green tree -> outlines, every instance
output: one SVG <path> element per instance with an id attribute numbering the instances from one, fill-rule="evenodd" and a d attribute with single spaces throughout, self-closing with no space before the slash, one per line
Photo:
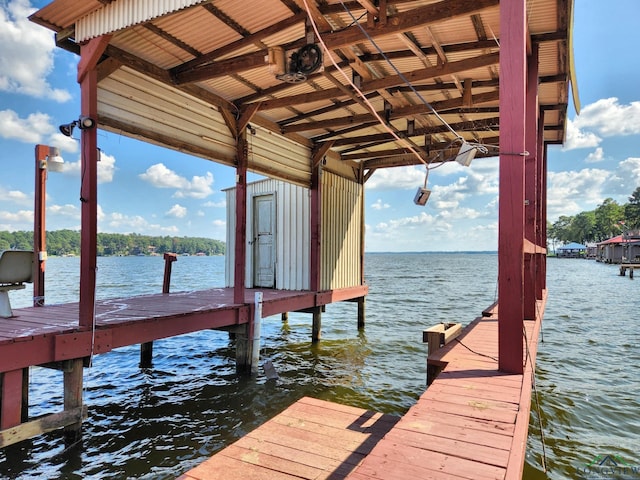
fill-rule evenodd
<path id="1" fill-rule="evenodd" d="M 625 204 L 624 209 L 624 214 L 626 226 L 629 228 L 634 229 L 640 228 L 640 187 L 637 187 L 629 198 L 629 203 Z"/>
<path id="2" fill-rule="evenodd" d="M 611 198 L 607 198 L 595 210 L 595 231 L 596 241 L 602 241 L 621 233 L 622 230 L 619 223 L 624 217 L 624 208 Z"/>

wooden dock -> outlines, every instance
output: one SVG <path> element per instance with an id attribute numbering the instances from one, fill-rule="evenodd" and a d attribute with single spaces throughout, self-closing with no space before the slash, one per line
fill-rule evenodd
<path id="1" fill-rule="evenodd" d="M 13 309 L 14 317 L 1 319 L 0 328 L 0 448 L 45 432 L 64 427 L 74 433 L 69 435 L 70 442 L 80 430 L 79 423 L 86 414 L 86 406 L 82 406 L 82 368 L 92 355 L 102 354 L 123 346 L 141 344 L 141 362 L 151 362 L 152 344 L 155 340 L 207 329 L 222 329 L 236 334 L 236 361 L 243 369 L 250 368 L 251 354 L 252 322 L 255 310 L 254 300 L 257 289 L 246 289 L 244 293 L 245 303 L 234 303 L 234 291 L 231 287 L 198 291 L 167 293 L 95 301 L 95 326 L 89 328 L 78 326 L 79 304 L 73 303 Z M 320 332 L 320 311 L 323 305 L 335 302 L 362 298 L 367 292 L 366 285 L 327 291 L 308 291 L 262 290 L 262 317 L 294 311 L 312 311 L 313 315 L 313 331 Z M 28 369 L 32 366 L 44 366 L 64 371 L 64 386 L 65 398 L 64 411 L 50 414 L 32 421 L 28 413 Z"/>
<path id="2" fill-rule="evenodd" d="M 399 418 L 335 403 L 304 397 L 275 417 L 200 465 L 181 476 L 179 480 L 245 480 L 344 479 L 357 467 L 376 444 L 397 422 Z"/>
<path id="3" fill-rule="evenodd" d="M 429 357 L 428 362 L 443 369 L 412 408 L 400 420 L 350 407 L 304 398 L 248 435 L 182 476 L 181 480 L 252 479 L 347 479 L 351 480 L 478 479 L 516 479 L 522 476 L 527 438 L 532 389 L 532 376 L 537 348 L 537 340 L 544 309 L 544 300 L 537 303 L 537 319 L 525 321 L 527 348 L 523 360 L 526 364 L 523 374 L 506 374 L 498 371 L 498 310 L 495 306 L 467 326 L 460 337 Z M 354 425 L 370 427 L 367 439 L 354 432 Z"/>

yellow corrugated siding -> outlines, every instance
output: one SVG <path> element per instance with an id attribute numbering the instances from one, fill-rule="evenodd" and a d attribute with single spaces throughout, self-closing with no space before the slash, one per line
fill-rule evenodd
<path id="1" fill-rule="evenodd" d="M 361 231 L 363 192 L 362 185 L 325 171 L 322 176 L 322 205 L 321 282 L 320 289 L 325 290 L 361 285 L 360 262 L 362 254 Z"/>
<path id="2" fill-rule="evenodd" d="M 249 134 L 247 139 L 249 147 L 248 169 L 252 171 L 294 183 L 309 188 L 311 176 L 310 171 L 310 149 L 279 135 L 262 128 L 256 127 L 256 135 Z"/>
<path id="3" fill-rule="evenodd" d="M 98 92 L 98 110 L 101 120 L 108 125 L 109 119 L 149 131 L 167 138 L 178 139 L 184 146 L 183 150 L 201 156 L 206 152 L 207 157 L 228 165 L 233 165 L 236 153 L 235 142 L 219 112 L 210 105 L 126 68 L 122 68 L 99 83 Z"/>

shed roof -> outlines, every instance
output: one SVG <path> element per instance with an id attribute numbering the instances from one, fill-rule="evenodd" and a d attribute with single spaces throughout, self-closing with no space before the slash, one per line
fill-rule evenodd
<path id="1" fill-rule="evenodd" d="M 557 250 L 586 250 L 587 247 L 585 245 L 574 242 L 570 243 L 557 248 Z"/>
<path id="2" fill-rule="evenodd" d="M 270 161 L 291 149 L 290 140 L 307 149 L 331 142 L 329 154 L 346 168 L 361 167 L 371 172 L 378 168 L 453 160 L 460 146 L 456 138 L 488 147 L 476 156 L 496 156 L 500 138 L 499 85 L 500 17 L 498 0 L 350 0 L 262 0 L 258 1 L 216 0 L 85 0 L 55 0 L 32 15 L 31 20 L 55 31 L 58 46 L 78 53 L 80 42 L 104 34 L 113 35 L 99 66 L 99 127 L 230 165 L 234 163 L 234 140 L 226 125 L 256 112 L 250 122 L 261 130 L 254 151 L 264 154 L 248 166 L 254 171 L 304 184 L 308 182 L 307 167 L 285 160 L 273 166 Z M 536 0 L 527 3 L 530 43 L 539 46 L 539 97 L 544 116 L 544 140 L 548 143 L 562 143 L 564 138 L 572 59 L 571 30 L 573 0 Z M 325 44 L 321 70 L 308 74 L 303 82 L 289 83 L 277 78 L 267 58 L 274 47 L 284 47 L 287 58 L 307 43 Z M 285 147 L 266 135 L 286 136 Z M 365 97 L 360 96 L 349 82 L 353 79 Z"/>

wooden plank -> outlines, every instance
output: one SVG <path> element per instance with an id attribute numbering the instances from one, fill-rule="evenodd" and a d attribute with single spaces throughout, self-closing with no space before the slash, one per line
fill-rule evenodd
<path id="1" fill-rule="evenodd" d="M 36 436 L 45 433 L 79 422 L 87 418 L 87 407 L 83 406 L 44 416 L 38 419 L 15 426 L 15 427 L 0 431 L 0 448 L 2 448 Z"/>
<path id="2" fill-rule="evenodd" d="M 498 467 L 447 455 L 441 453 L 405 445 L 398 445 L 388 441 L 372 452 L 358 469 L 359 473 L 371 474 L 375 472 L 384 472 L 384 480 L 399 479 L 405 480 L 411 478 L 431 478 L 431 472 L 445 472 L 449 475 L 475 480 L 494 480 L 498 478 L 504 478 L 505 469 Z"/>
<path id="3" fill-rule="evenodd" d="M 505 448 L 498 448 L 496 445 L 465 442 L 459 440 L 441 436 L 435 436 L 418 432 L 399 429 L 394 429 L 385 437 L 389 440 L 400 444 L 453 456 L 467 460 L 476 461 L 506 469 L 509 457 L 509 451 L 510 445 Z"/>

